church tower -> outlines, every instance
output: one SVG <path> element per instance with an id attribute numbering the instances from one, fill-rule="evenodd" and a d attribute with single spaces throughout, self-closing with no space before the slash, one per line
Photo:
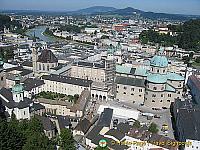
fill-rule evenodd
<path id="1" fill-rule="evenodd" d="M 37 71 L 37 50 L 35 44 L 33 44 L 32 49 L 32 59 L 33 69 L 34 77 L 36 75 Z"/>
<path id="2" fill-rule="evenodd" d="M 20 78 L 21 77 L 17 76 L 15 78 L 15 84 L 12 89 L 13 99 L 16 103 L 18 103 L 22 101 L 23 101 L 24 95 L 24 90 L 23 85 L 20 84 Z"/>

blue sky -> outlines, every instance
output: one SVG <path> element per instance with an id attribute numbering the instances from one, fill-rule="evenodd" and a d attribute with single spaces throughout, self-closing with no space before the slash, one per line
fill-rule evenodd
<path id="1" fill-rule="evenodd" d="M 189 14 L 200 15 L 200 0 L 0 0 L 0 9 L 3 10 L 7 9 L 12 10 L 10 9 L 21 10 L 46 10 L 65 11 L 77 10 L 82 8 L 86 8 L 92 6 L 110 6 L 118 8 L 131 7 L 137 8 L 146 11 L 163 12 L 170 13 Z"/>

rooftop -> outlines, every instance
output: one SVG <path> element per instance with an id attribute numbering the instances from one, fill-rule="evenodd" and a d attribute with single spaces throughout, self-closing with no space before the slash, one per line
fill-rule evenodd
<path id="1" fill-rule="evenodd" d="M 132 86 L 145 87 L 145 83 L 144 85 L 145 81 L 146 80 L 135 78 L 127 77 L 117 76 L 115 81 L 117 84 L 128 85 Z"/>

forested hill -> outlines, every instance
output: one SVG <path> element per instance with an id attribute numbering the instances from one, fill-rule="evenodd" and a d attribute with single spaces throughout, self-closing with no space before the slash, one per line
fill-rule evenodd
<path id="1" fill-rule="evenodd" d="M 170 30 L 171 31 L 177 34 L 176 36 L 172 36 L 168 34 L 160 34 L 152 29 L 147 31 L 143 31 L 140 35 L 140 41 L 144 44 L 151 42 L 149 43 L 157 43 L 164 46 L 170 46 L 177 45 L 181 48 L 188 50 L 192 50 L 198 52 L 200 52 L 200 19 L 195 19 L 197 20 L 191 20 L 186 22 L 182 25 L 169 25 L 168 27 Z"/>
<path id="2" fill-rule="evenodd" d="M 14 20 L 12 22 L 11 19 L 9 16 L 0 14 L 0 31 L 4 29 L 4 27 L 12 29 L 11 28 L 17 27 L 21 27 L 21 24 L 18 22 Z"/>

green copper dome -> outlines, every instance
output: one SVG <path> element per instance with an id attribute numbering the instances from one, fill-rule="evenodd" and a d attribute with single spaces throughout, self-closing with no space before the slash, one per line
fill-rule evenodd
<path id="1" fill-rule="evenodd" d="M 160 68 L 164 67 L 167 67 L 168 65 L 168 61 L 166 57 L 164 56 L 155 55 L 151 60 L 150 63 L 151 66 L 158 67 L 162 67 Z"/>
<path id="2" fill-rule="evenodd" d="M 147 77 L 147 81 L 152 82 L 150 83 L 155 83 L 162 84 L 167 82 L 167 76 L 166 75 L 154 74 L 149 74 Z"/>
<path id="3" fill-rule="evenodd" d="M 24 88 L 23 87 L 21 84 L 17 84 L 13 86 L 12 91 L 13 93 L 17 94 L 22 93 Z"/>

